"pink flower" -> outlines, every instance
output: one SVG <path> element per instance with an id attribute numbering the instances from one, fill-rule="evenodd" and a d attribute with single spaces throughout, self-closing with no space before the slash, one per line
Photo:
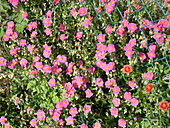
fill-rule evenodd
<path id="1" fill-rule="evenodd" d="M 59 29 L 59 31 L 65 31 L 66 29 L 66 25 L 62 24 L 60 24 Z"/>
<path id="2" fill-rule="evenodd" d="M 13 32 L 12 28 L 7 28 L 6 31 L 7 36 L 8 35 L 12 35 L 13 33 Z"/>
<path id="3" fill-rule="evenodd" d="M 84 113 L 88 114 L 86 113 L 89 113 L 91 110 L 91 106 L 89 105 L 84 105 L 84 109 L 83 107 Z"/>
<path id="4" fill-rule="evenodd" d="M 17 96 L 15 102 L 18 103 L 20 103 L 20 98 L 18 97 Z"/>
<path id="5" fill-rule="evenodd" d="M 103 43 L 98 43 L 97 46 L 97 50 L 102 52 L 106 52 L 107 50 L 107 46 L 102 44 Z"/>
<path id="6" fill-rule="evenodd" d="M 149 50 L 154 50 L 155 52 L 156 48 L 156 45 L 151 44 L 150 46 L 149 44 Z"/>
<path id="7" fill-rule="evenodd" d="M 124 18 L 121 22 L 121 24 L 124 26 L 122 27 L 127 27 L 129 23 L 129 21 L 125 19 Z"/>
<path id="8" fill-rule="evenodd" d="M 3 125 L 7 124 L 4 122 L 8 121 L 6 120 L 8 119 L 3 116 L 1 116 L 0 121 L 1 124 Z"/>
<path id="9" fill-rule="evenodd" d="M 27 49 L 30 53 L 31 52 L 34 50 L 34 46 L 29 44 L 27 47 Z"/>
<path id="10" fill-rule="evenodd" d="M 54 87 L 56 84 L 56 80 L 53 78 L 51 78 L 48 83 L 48 84 L 50 87 Z"/>
<path id="11" fill-rule="evenodd" d="M 117 34 L 121 36 L 123 36 L 125 32 L 124 28 L 122 27 L 118 27 L 118 29 L 116 31 Z"/>
<path id="12" fill-rule="evenodd" d="M 40 70 L 44 67 L 43 66 L 42 62 L 35 62 L 35 65 L 34 66 L 39 70 Z"/>
<path id="13" fill-rule="evenodd" d="M 75 116 L 79 113 L 78 112 L 76 107 L 72 107 L 71 109 L 70 107 L 69 114 L 72 114 L 70 115 Z"/>
<path id="14" fill-rule="evenodd" d="M 132 92 L 125 92 L 124 95 L 124 99 L 126 100 L 130 100 L 132 98 L 131 93 Z"/>
<path id="15" fill-rule="evenodd" d="M 71 9 L 70 14 L 73 16 L 75 16 L 77 12 L 75 9 Z"/>
<path id="16" fill-rule="evenodd" d="M 139 119 L 136 117 L 134 117 L 133 120 L 137 121 Z"/>
<path id="17" fill-rule="evenodd" d="M 64 63 L 67 61 L 67 57 L 64 55 L 58 55 L 57 58 L 57 62 Z"/>
<path id="18" fill-rule="evenodd" d="M 79 39 L 82 37 L 82 32 L 77 32 L 76 34 L 76 38 Z"/>
<path id="19" fill-rule="evenodd" d="M 118 109 L 114 108 L 111 108 L 110 111 L 112 116 L 118 116 Z"/>
<path id="20" fill-rule="evenodd" d="M 66 35 L 65 34 L 61 34 L 60 36 L 60 40 L 64 41 L 66 39 Z"/>
<path id="21" fill-rule="evenodd" d="M 45 119 L 46 115 L 45 117 L 45 114 L 43 110 L 38 110 L 36 114 L 37 115 L 37 119 L 41 121 L 41 120 Z"/>
<path id="22" fill-rule="evenodd" d="M 32 28 L 35 29 L 39 26 L 38 25 L 37 22 L 32 22 Z"/>
<path id="23" fill-rule="evenodd" d="M 131 45 L 129 46 L 133 46 L 132 47 L 136 45 L 136 39 L 130 39 L 129 43 L 127 43 Z"/>
<path id="24" fill-rule="evenodd" d="M 88 89 L 84 92 L 86 93 L 86 97 L 90 98 L 93 94 L 91 91 L 91 90 Z"/>
<path id="25" fill-rule="evenodd" d="M 141 52 L 140 52 L 138 56 L 138 58 L 142 61 L 146 59 L 146 57 L 145 53 Z"/>
<path id="26" fill-rule="evenodd" d="M 13 32 L 10 37 L 10 38 L 14 40 L 18 37 L 18 33 L 17 32 Z"/>
<path id="27" fill-rule="evenodd" d="M 96 9 L 97 13 L 99 13 L 103 12 L 103 9 L 101 7 L 97 7 Z"/>
<path id="28" fill-rule="evenodd" d="M 91 65 L 88 69 L 88 73 L 92 73 L 93 74 L 95 70 L 96 69 L 92 66 Z"/>
<path id="29" fill-rule="evenodd" d="M 162 35 L 161 34 L 161 33 L 154 33 L 153 37 L 157 42 Z"/>
<path id="30" fill-rule="evenodd" d="M 49 58 L 51 54 L 51 50 L 45 50 L 43 51 L 43 55 L 45 58 Z"/>
<path id="31" fill-rule="evenodd" d="M 120 104 L 120 99 L 118 98 L 114 98 L 112 101 L 112 102 L 114 105 L 115 106 L 119 106 Z"/>
<path id="32" fill-rule="evenodd" d="M 116 86 L 112 88 L 112 92 L 115 94 L 119 94 L 119 93 L 121 89 L 117 86 Z"/>
<path id="33" fill-rule="evenodd" d="M 94 122 L 93 128 L 101 128 L 101 124 L 97 122 L 95 124 Z"/>
<path id="34" fill-rule="evenodd" d="M 112 44 L 108 44 L 107 51 L 110 53 L 115 52 L 115 46 Z"/>
<path id="35" fill-rule="evenodd" d="M 32 70 L 30 73 L 30 77 L 33 78 L 37 76 L 38 72 L 36 69 Z"/>
<path id="36" fill-rule="evenodd" d="M 9 28 L 13 28 L 14 26 L 14 22 L 13 21 L 9 21 L 7 24 L 8 29 Z"/>
<path id="37" fill-rule="evenodd" d="M 68 99 L 62 99 L 62 101 L 61 102 L 63 107 L 65 108 L 69 106 L 69 102 Z"/>
<path id="38" fill-rule="evenodd" d="M 119 119 L 118 121 L 118 125 L 121 127 L 126 127 L 126 121 L 122 119 Z"/>
<path id="39" fill-rule="evenodd" d="M 79 15 L 81 16 L 85 16 L 87 13 L 87 9 L 83 7 L 81 7 L 78 11 Z"/>
<path id="40" fill-rule="evenodd" d="M 101 34 L 100 34 L 97 36 L 98 42 L 104 42 L 105 40 L 105 35 Z"/>
<path id="41" fill-rule="evenodd" d="M 129 23 L 127 27 L 129 31 L 130 30 L 131 32 L 135 32 L 137 29 L 137 25 L 134 23 Z"/>
<path id="42" fill-rule="evenodd" d="M 130 81 L 129 80 L 128 85 L 132 88 L 136 87 L 136 85 L 134 81 Z"/>
<path id="43" fill-rule="evenodd" d="M 30 37 L 33 38 L 35 38 L 36 37 L 38 33 L 35 31 L 32 32 Z"/>
<path id="44" fill-rule="evenodd" d="M 110 79 L 107 81 L 105 83 L 106 88 L 110 88 L 112 86 L 116 85 L 116 80 L 112 78 L 113 79 Z"/>
<path id="45" fill-rule="evenodd" d="M 57 66 L 52 66 L 51 71 L 53 74 L 57 74 L 61 72 L 63 70 Z"/>
<path id="46" fill-rule="evenodd" d="M 115 63 L 113 62 L 109 62 L 108 67 L 109 65 L 109 70 L 112 70 L 116 68 Z"/>
<path id="47" fill-rule="evenodd" d="M 45 18 L 43 21 L 44 26 L 50 26 L 52 22 L 53 21 L 49 18 Z"/>
<path id="48" fill-rule="evenodd" d="M 73 117 L 69 116 L 70 117 L 66 118 L 66 123 L 67 121 L 66 125 L 73 125 L 74 124 L 74 120 Z"/>
<path id="49" fill-rule="evenodd" d="M 134 53 L 135 52 L 131 50 L 127 50 L 125 53 L 126 56 L 131 58 Z"/>
<path id="50" fill-rule="evenodd" d="M 100 87 L 101 85 L 102 87 L 104 83 L 102 78 L 97 78 L 95 84 L 99 86 Z"/>
<path id="51" fill-rule="evenodd" d="M 124 47 L 124 50 L 126 51 L 130 50 L 128 51 L 132 51 L 132 46 L 130 44 L 126 44 Z"/>
<path id="52" fill-rule="evenodd" d="M 22 13 L 22 18 L 25 19 L 27 18 L 28 14 L 26 11 Z"/>
<path id="53" fill-rule="evenodd" d="M 95 55 L 95 57 L 99 60 L 103 59 L 104 57 L 105 59 L 105 52 L 97 51 Z"/>
<path id="54" fill-rule="evenodd" d="M 13 6 L 19 5 L 18 4 L 18 0 L 10 0 L 10 2 L 12 5 Z"/>
<path id="55" fill-rule="evenodd" d="M 144 47 L 148 46 L 147 45 L 147 41 L 143 41 L 142 43 L 141 41 L 141 46 Z"/>
<path id="56" fill-rule="evenodd" d="M 24 58 L 23 57 L 20 61 L 20 64 L 22 68 L 25 68 L 27 65 L 28 61 Z"/>
<path id="57" fill-rule="evenodd" d="M 88 128 L 88 126 L 87 125 L 83 123 L 83 124 L 80 125 L 80 128 Z"/>
<path id="58" fill-rule="evenodd" d="M 49 35 L 53 33 L 52 32 L 50 28 L 47 28 L 43 31 L 47 34 L 45 35 Z"/>
<path id="59" fill-rule="evenodd" d="M 83 20 L 82 25 L 86 26 L 84 27 L 89 27 L 89 26 L 91 22 L 89 19 L 84 19 L 84 22 Z"/>
<path id="60" fill-rule="evenodd" d="M 73 71 L 72 67 L 68 67 L 66 70 L 66 74 L 71 75 L 69 74 L 73 73 Z"/>
<path id="61" fill-rule="evenodd" d="M 5 124 L 5 128 L 10 128 L 10 125 L 9 124 Z"/>
<path id="62" fill-rule="evenodd" d="M 48 73 L 52 72 L 51 71 L 51 66 L 47 65 L 44 65 L 43 68 L 43 72 Z"/>
<path id="63" fill-rule="evenodd" d="M 37 123 L 39 123 L 35 120 L 37 119 L 32 119 L 30 122 L 31 126 L 33 127 L 37 127 Z"/>
<path id="64" fill-rule="evenodd" d="M 52 11 L 50 10 L 48 10 L 46 14 L 46 16 L 47 18 L 52 16 Z"/>
<path id="65" fill-rule="evenodd" d="M 113 7 L 111 6 L 107 6 L 106 9 L 106 14 L 111 14 L 112 10 L 113 12 Z"/>
<path id="66" fill-rule="evenodd" d="M 8 34 L 4 34 L 3 37 L 4 42 L 5 41 L 9 41 L 10 37 Z"/>
<path id="67" fill-rule="evenodd" d="M 35 29 L 39 26 L 38 25 L 37 22 L 32 22 L 32 28 Z"/>
<path id="68" fill-rule="evenodd" d="M 56 111 L 58 110 L 54 111 L 53 116 L 52 114 L 52 119 L 55 121 L 59 120 L 60 115 L 60 111 Z"/>
<path id="69" fill-rule="evenodd" d="M 152 80 L 154 76 L 155 75 L 151 72 L 148 72 L 144 74 L 144 78 L 147 80 Z"/>
<path id="70" fill-rule="evenodd" d="M 27 26 L 27 29 L 30 31 L 33 29 L 32 24 L 33 23 L 29 23 Z"/>
<path id="71" fill-rule="evenodd" d="M 16 64 L 18 63 L 18 59 L 12 59 L 8 64 L 8 68 L 13 69 Z"/>
<path id="72" fill-rule="evenodd" d="M 105 29 L 105 31 L 107 34 L 112 33 L 112 29 L 114 29 L 110 26 L 107 26 Z"/>
<path id="73" fill-rule="evenodd" d="M 132 98 L 130 101 L 132 106 L 137 106 L 138 104 L 138 100 L 136 98 Z"/>
<path id="74" fill-rule="evenodd" d="M 6 65 L 6 61 L 7 61 L 4 57 L 0 57 L 0 66 L 5 66 Z"/>
<path id="75" fill-rule="evenodd" d="M 37 56 L 33 58 L 33 62 L 37 62 L 41 59 L 39 58 L 41 57 Z"/>
<path id="76" fill-rule="evenodd" d="M 150 59 L 152 59 L 156 57 L 156 55 L 154 50 L 150 50 L 147 54 Z"/>
<path id="77" fill-rule="evenodd" d="M 62 109 L 63 105 L 62 107 L 63 103 L 62 105 L 62 100 L 61 102 L 57 102 L 55 106 L 57 111 L 63 110 Z"/>
<path id="78" fill-rule="evenodd" d="M 23 47 L 26 45 L 26 40 L 25 39 L 21 39 L 19 45 Z"/>

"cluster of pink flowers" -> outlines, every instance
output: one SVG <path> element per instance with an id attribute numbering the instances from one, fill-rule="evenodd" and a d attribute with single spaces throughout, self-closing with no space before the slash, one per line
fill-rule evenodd
<path id="1" fill-rule="evenodd" d="M 149 52 L 147 54 L 150 59 L 152 59 L 156 57 L 155 51 L 156 49 L 156 45 L 150 45 L 149 48 Z"/>
<path id="2" fill-rule="evenodd" d="M 15 30 L 14 27 L 14 22 L 13 21 L 9 21 L 7 24 L 7 28 L 5 34 L 3 36 L 3 40 L 5 41 L 9 41 L 10 37 L 13 41 L 14 40 L 18 37 L 18 33 L 13 31 Z"/>
<path id="3" fill-rule="evenodd" d="M 109 62 L 108 64 L 105 62 L 99 61 L 94 62 L 96 63 L 96 66 L 102 69 L 106 72 L 108 72 L 115 69 L 116 67 L 114 62 Z"/>
<path id="4" fill-rule="evenodd" d="M 97 50 L 95 56 L 98 60 L 100 60 L 104 58 L 105 58 L 105 53 L 108 51 L 110 53 L 117 51 L 115 50 L 115 46 L 112 44 L 108 44 L 108 46 L 102 44 L 102 43 L 98 43 L 97 46 Z M 98 40 L 102 40 L 101 39 L 105 37 L 99 34 L 98 37 L 97 35 Z M 110 67 L 109 69 L 112 68 L 108 65 L 106 65 Z M 100 42 L 102 41 L 100 41 L 98 41 Z M 99 37 L 100 36 L 102 37 Z"/>
<path id="5" fill-rule="evenodd" d="M 127 43 L 125 47 L 124 45 L 125 55 L 128 57 L 132 57 L 132 56 L 134 53 L 133 49 L 132 51 L 133 46 L 137 45 L 136 44 L 136 39 L 130 39 L 128 43 L 128 45 Z"/>
<path id="6" fill-rule="evenodd" d="M 105 6 L 106 14 L 112 14 L 110 13 L 114 10 L 114 6 L 116 5 L 117 0 L 111 0 L 110 2 L 106 3 L 105 2 Z"/>
<path id="7" fill-rule="evenodd" d="M 3 116 L 0 117 L 0 122 L 4 127 L 5 128 L 10 128 L 10 125 L 6 123 L 7 120 L 8 119 Z"/>
<path id="8" fill-rule="evenodd" d="M 29 45 L 29 40 L 22 38 L 17 41 L 19 47 L 13 47 L 8 51 L 12 58 L 13 56 L 12 60 L 7 61 L 4 57 L 0 57 L 0 66 L 8 66 L 8 68 L 13 69 L 17 64 L 21 66 L 22 69 L 30 69 L 29 74 L 31 78 L 37 77 L 38 73 L 46 74 L 46 73 L 54 75 L 49 77 L 47 83 L 50 89 L 54 89 L 58 87 L 58 80 L 56 76 L 60 73 L 63 74 L 68 74 L 65 76 L 71 77 L 71 82 L 62 82 L 62 100 L 56 102 L 54 109 L 49 109 L 49 114 L 53 121 L 57 121 L 60 128 L 64 127 L 63 122 L 65 121 L 67 125 L 71 126 L 75 123 L 77 115 L 82 112 L 85 116 L 89 116 L 89 113 L 93 110 L 93 105 L 89 103 L 84 103 L 82 107 L 72 104 L 68 99 L 78 95 L 77 91 L 82 91 L 82 97 L 86 97 L 86 101 L 97 96 L 93 88 L 89 87 L 89 83 L 91 84 L 85 75 L 82 75 L 81 72 L 85 71 L 90 75 L 95 75 L 99 67 L 101 71 L 101 69 L 109 76 L 106 81 L 102 76 L 94 79 L 97 90 L 103 87 L 111 92 L 114 96 L 107 99 L 112 99 L 111 106 L 109 110 L 111 115 L 117 118 L 121 114 L 118 107 L 123 104 L 123 102 L 127 103 L 132 106 L 137 107 L 140 101 L 129 91 L 123 89 L 121 85 L 118 85 L 119 81 L 118 78 L 114 78 L 112 70 L 116 69 L 116 63 L 112 57 L 111 63 L 105 60 L 110 55 L 115 55 L 114 53 L 116 50 L 115 46 L 112 42 L 108 43 L 106 39 L 111 37 L 114 31 L 113 26 L 106 25 L 103 31 L 99 33 L 96 37 L 97 42 L 96 49 L 97 49 L 94 58 L 98 59 L 95 62 L 95 66 L 86 66 L 81 59 L 77 63 L 67 61 L 71 58 L 68 58 L 64 55 L 59 55 L 53 56 L 51 52 L 54 52 L 53 47 L 45 44 L 42 46 L 42 50 L 35 48 L 36 44 L 32 44 L 32 41 Z M 143 31 L 150 29 L 154 30 L 153 38 L 158 43 L 156 44 L 161 44 L 165 42 L 165 34 L 163 33 L 170 25 L 169 21 L 170 19 L 170 15 L 165 16 L 168 19 L 160 19 L 157 24 L 145 19 L 142 20 L 142 24 L 138 27 L 136 23 L 130 23 L 126 18 L 131 12 L 131 10 L 125 10 L 124 13 L 124 19 L 120 23 L 121 25 L 117 28 L 115 33 L 120 36 L 119 38 L 126 36 L 129 32 L 131 36 L 139 28 Z M 90 14 L 88 8 L 84 7 L 80 7 L 78 10 L 74 9 L 70 9 L 70 14 L 75 18 L 79 17 L 82 25 L 88 28 L 92 22 L 93 18 Z M 3 37 L 4 41 L 14 40 L 18 38 L 18 33 L 13 31 L 15 31 L 15 25 L 14 21 L 8 21 L 7 24 L 7 28 Z M 45 15 L 46 15 L 42 22 L 44 28 L 44 35 L 52 36 L 52 18 L 53 12 L 50 10 L 48 10 Z M 125 56 L 129 57 L 128 59 L 132 57 L 134 53 L 134 49 L 138 46 L 136 38 L 129 37 L 131 38 L 125 46 L 123 47 L 125 52 Z M 60 34 L 58 38 L 59 40 L 67 42 L 70 34 L 68 33 L 69 27 L 65 22 L 56 27 Z M 152 44 L 147 47 L 149 50 L 146 57 L 145 52 L 140 52 L 137 57 L 143 62 L 147 57 L 151 59 L 155 58 L 156 45 Z M 36 113 L 37 119 L 31 119 L 29 123 L 33 127 L 38 127 L 38 121 L 42 121 L 46 119 L 45 111 L 39 109 Z M 108 3 L 107 0 L 99 0 L 99 2 L 103 2 L 106 14 L 110 15 L 112 13 L 117 2 L 117 0 L 111 0 Z M 27 25 L 26 29 L 31 32 L 30 38 L 34 38 L 38 35 L 37 31 L 31 31 L 38 28 L 38 22 L 32 22 Z M 129 74 L 133 72 L 132 65 L 123 65 L 123 68 L 121 69 L 123 76 L 128 77 Z M 75 40 L 81 41 L 82 37 L 85 39 L 85 31 L 78 29 L 74 34 Z M 127 87 L 129 87 L 129 90 L 133 90 L 137 87 L 137 83 L 132 79 L 130 77 L 127 81 Z M 26 58 L 25 56 L 19 57 L 17 56 L 22 52 L 22 48 L 31 55 L 33 55 L 33 61 L 31 62 L 30 58 Z M 142 77 L 147 80 L 153 80 L 154 76 L 153 72 L 146 72 Z M 0 122 L 5 128 L 9 128 L 10 124 L 6 124 L 7 120 L 8 119 L 1 115 Z M 127 122 L 123 119 L 118 119 L 118 126 L 122 127 L 126 127 Z M 65 109 L 69 115 L 63 121 L 61 118 L 62 110 Z M 17 0 L 8 0 L 14 6 L 18 5 L 19 1 Z M 27 20 L 28 14 L 25 10 L 22 14 L 23 20 Z M 97 122 L 93 123 L 93 128 L 100 128 L 101 124 Z M 103 12 L 102 7 L 97 7 L 95 12 L 99 13 Z M 144 41 L 140 43 L 142 47 L 146 47 L 148 42 Z M 87 124 L 83 123 L 78 127 L 83 128 L 88 128 Z M 27 108 L 27 113 L 32 115 L 32 108 Z M 152 88 L 152 85 L 145 87 L 149 93 Z M 16 96 L 15 102 L 20 104 L 20 98 Z M 59 4 L 60 0 L 53 0 L 54 5 Z M 140 9 L 140 5 L 135 4 L 134 7 L 136 9 Z M 74 69 L 76 66 L 79 68 L 77 73 Z M 138 120 L 135 116 L 133 120 Z M 38 50 L 42 56 L 37 53 Z M 165 107 L 162 105 L 165 109 L 170 106 Z M 22 3 L 26 0 L 21 0 Z M 168 34 L 170 31 L 168 29 Z M 126 37 L 122 39 L 127 39 Z M 68 39 L 65 41 L 66 37 Z M 53 60 L 54 56 L 56 58 Z M 75 77 L 75 73 L 77 74 Z"/>

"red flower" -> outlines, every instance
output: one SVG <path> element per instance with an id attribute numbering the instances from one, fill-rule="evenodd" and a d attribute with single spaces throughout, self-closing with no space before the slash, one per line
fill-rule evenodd
<path id="1" fill-rule="evenodd" d="M 160 102 L 159 103 L 159 108 L 165 110 L 167 110 L 168 106 L 169 108 L 169 103 L 166 101 L 162 101 Z"/>
<path id="2" fill-rule="evenodd" d="M 132 66 L 130 65 L 124 65 L 123 69 L 121 70 L 125 73 L 128 74 L 132 72 L 133 70 L 132 71 Z"/>
<path id="3" fill-rule="evenodd" d="M 151 93 L 149 92 L 152 90 L 153 86 L 152 84 L 148 83 L 145 87 L 147 93 Z"/>

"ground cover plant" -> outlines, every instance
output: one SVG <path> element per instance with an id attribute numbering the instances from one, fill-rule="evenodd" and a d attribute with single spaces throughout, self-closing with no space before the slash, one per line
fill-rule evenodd
<path id="1" fill-rule="evenodd" d="M 33 127 L 42 128 L 80 128 L 119 128 L 123 127 L 132 128 L 168 128 L 170 116 L 169 105 L 170 95 L 170 19 L 169 0 L 94 0 L 5 0 L 1 0 L 0 3 L 0 100 L 0 123 L 2 128 L 29 128 Z"/>

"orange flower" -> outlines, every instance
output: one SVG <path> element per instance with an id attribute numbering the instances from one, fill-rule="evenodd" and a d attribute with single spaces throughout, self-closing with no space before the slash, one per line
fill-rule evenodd
<path id="1" fill-rule="evenodd" d="M 151 93 L 149 92 L 152 90 L 153 86 L 152 84 L 148 83 L 145 87 L 147 93 Z"/>
<path id="2" fill-rule="evenodd" d="M 133 70 L 132 71 L 132 66 L 130 65 L 124 65 L 123 69 L 121 70 L 125 73 L 128 74 L 132 72 Z"/>
<path id="3" fill-rule="evenodd" d="M 162 101 L 160 102 L 159 103 L 159 108 L 165 110 L 167 110 L 168 106 L 169 108 L 169 103 L 166 101 Z"/>

